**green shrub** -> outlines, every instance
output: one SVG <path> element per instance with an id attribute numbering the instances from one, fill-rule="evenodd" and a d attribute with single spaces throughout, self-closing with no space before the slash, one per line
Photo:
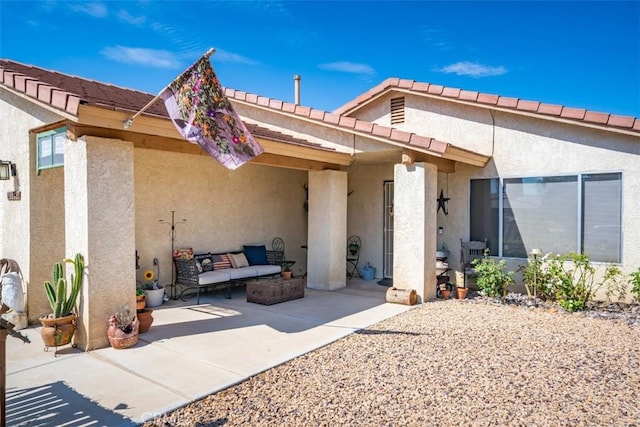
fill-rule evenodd
<path id="1" fill-rule="evenodd" d="M 631 292 L 634 296 L 636 300 L 636 301 L 640 301 L 640 266 L 637 271 L 633 272 L 629 275 L 631 279 L 630 282 L 632 286 L 631 291 Z"/>
<path id="2" fill-rule="evenodd" d="M 506 262 L 503 260 L 497 262 L 492 258 L 489 257 L 488 249 L 484 254 L 484 258 L 471 261 L 477 277 L 477 285 L 488 297 L 503 297 L 507 294 L 507 289 L 513 282 L 513 272 L 505 272 Z"/>
<path id="3" fill-rule="evenodd" d="M 621 271 L 617 264 L 612 264 L 607 267 L 602 284 L 600 284 L 606 286 L 606 291 L 605 293 L 608 300 L 611 300 L 614 294 L 618 300 L 622 300 L 626 297 L 627 291 L 627 283 L 623 280 L 623 276 Z"/>
<path id="4" fill-rule="evenodd" d="M 602 287 L 606 285 L 606 296 L 610 299 L 613 294 L 617 293 L 619 298 L 623 298 L 626 292 L 626 287 L 621 280 L 621 272 L 617 265 L 608 266 L 602 282 L 595 282 L 595 269 L 591 264 L 587 255 L 572 252 L 567 255 L 550 257 L 547 267 L 548 280 L 550 281 L 552 295 L 558 304 L 569 311 L 579 311 L 587 309 L 587 304 L 593 300 L 596 294 Z"/>

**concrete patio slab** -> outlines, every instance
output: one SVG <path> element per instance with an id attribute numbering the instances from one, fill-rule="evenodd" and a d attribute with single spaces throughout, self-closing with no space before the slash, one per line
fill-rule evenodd
<path id="1" fill-rule="evenodd" d="M 198 399 L 243 381 L 252 376 L 411 308 L 385 302 L 386 287 L 353 278 L 345 289 L 334 291 L 306 290 L 304 298 L 268 306 L 246 302 L 243 290 L 234 291 L 232 299 L 226 299 L 219 294 L 205 295 L 197 306 L 194 299 L 167 302 L 153 312 L 154 322 L 150 331 L 141 335 L 138 344 L 124 351 L 106 348 L 84 353 L 68 346 L 59 350 L 56 358 L 52 350 L 44 353 L 38 325 L 22 331 L 33 341 L 28 345 L 12 338 L 7 338 L 7 425 L 24 425 L 41 420 L 50 425 L 78 422 L 112 426 L 136 425 Z"/>

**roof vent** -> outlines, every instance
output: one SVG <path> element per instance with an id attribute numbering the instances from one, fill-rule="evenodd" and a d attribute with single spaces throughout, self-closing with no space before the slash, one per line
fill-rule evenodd
<path id="1" fill-rule="evenodd" d="M 390 114 L 391 118 L 390 121 L 391 125 L 400 124 L 404 123 L 405 119 L 405 97 L 400 97 L 398 98 L 392 98 L 390 101 Z"/>
<path id="2" fill-rule="evenodd" d="M 293 76 L 294 80 L 294 99 L 295 105 L 300 105 L 300 82 L 301 78 L 298 74 Z"/>

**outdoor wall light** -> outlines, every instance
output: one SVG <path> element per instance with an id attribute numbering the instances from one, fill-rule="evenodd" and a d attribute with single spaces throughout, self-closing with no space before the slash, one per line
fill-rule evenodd
<path id="1" fill-rule="evenodd" d="M 0 160 L 0 180 L 9 180 L 12 176 L 16 176 L 16 165 L 12 163 L 9 161 L 4 161 Z"/>
<path id="2" fill-rule="evenodd" d="M 0 180 L 10 180 L 12 176 L 14 179 L 14 190 L 7 193 L 8 200 L 13 201 L 17 201 L 21 200 L 21 193 L 19 189 L 19 180 L 17 174 L 17 169 L 16 164 L 9 161 L 0 160 Z"/>

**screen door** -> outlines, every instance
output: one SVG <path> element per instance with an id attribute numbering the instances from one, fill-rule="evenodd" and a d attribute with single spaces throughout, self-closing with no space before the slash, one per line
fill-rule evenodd
<path id="1" fill-rule="evenodd" d="M 384 209 L 383 232 L 383 251 L 384 255 L 383 264 L 383 278 L 393 278 L 393 212 L 394 190 L 394 181 L 384 181 Z"/>

